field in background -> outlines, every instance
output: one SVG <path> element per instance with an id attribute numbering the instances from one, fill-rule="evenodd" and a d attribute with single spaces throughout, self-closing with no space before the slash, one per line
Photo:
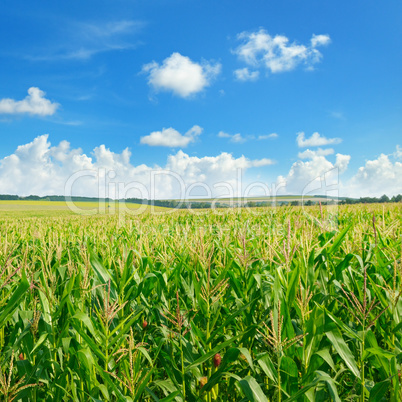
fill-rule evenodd
<path id="1" fill-rule="evenodd" d="M 77 215 L 94 215 L 98 214 L 102 215 L 131 214 L 172 212 L 175 208 L 174 207 L 150 206 L 127 202 L 123 203 L 113 202 L 73 201 L 75 202 L 68 204 L 64 201 L 26 200 L 0 200 L 0 217 L 9 216 L 22 217 L 20 216 L 31 217 L 62 216 Z M 273 202 L 279 205 L 284 202 L 289 203 L 296 201 L 300 203 L 310 201 L 315 203 L 322 202 L 327 202 L 329 198 L 319 197 L 283 196 L 279 196 L 274 199 L 265 197 L 261 197 L 242 199 L 231 199 L 225 198 L 219 199 L 219 202 L 226 207 L 230 205 L 239 208 L 250 202 Z M 186 201 L 185 205 L 188 205 L 191 210 L 191 203 L 206 202 L 211 203 L 215 200 L 209 199 L 194 199 Z"/>
<path id="2" fill-rule="evenodd" d="M 0 203 L 0 400 L 11 400 L 15 397 L 24 401 L 84 400 L 137 401 L 253 401 L 402 400 L 400 373 L 402 360 L 402 209 L 400 204 L 340 206 L 335 208 L 299 207 L 205 210 L 200 213 L 181 211 L 160 215 L 146 213 L 136 216 L 116 214 L 73 215 L 63 203 Z"/>
<path id="3" fill-rule="evenodd" d="M 30 217 L 65 216 L 74 215 L 107 214 L 111 215 L 116 214 L 120 211 L 123 211 L 118 202 L 112 203 L 114 202 L 74 202 L 72 208 L 68 206 L 66 202 L 62 201 L 4 201 L 0 200 L 0 217 L 7 216 L 22 217 L 20 216 Z M 151 212 L 151 207 L 149 206 L 143 206 L 138 204 L 126 203 L 124 207 L 124 211 L 128 208 L 128 211 L 137 211 L 140 209 L 145 212 Z M 163 211 L 167 209 L 162 207 L 152 207 L 154 211 Z"/>
<path id="4" fill-rule="evenodd" d="M 239 197 L 228 198 L 222 197 L 224 198 L 196 198 L 187 200 L 187 202 L 214 202 L 212 201 L 223 202 L 246 203 L 251 201 L 254 202 L 264 201 L 269 202 L 274 202 L 278 203 L 283 202 L 299 201 L 299 202 L 313 201 L 318 203 L 319 201 L 324 202 L 331 200 L 335 200 L 337 199 L 332 197 L 318 196 L 311 196 L 289 195 L 284 196 L 280 196 L 270 197 L 265 196 L 255 197 L 245 197 L 237 198 Z M 180 199 L 175 201 L 181 201 Z"/>

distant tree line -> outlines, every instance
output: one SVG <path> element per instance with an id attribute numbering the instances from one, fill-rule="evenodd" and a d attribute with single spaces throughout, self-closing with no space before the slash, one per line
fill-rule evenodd
<path id="1" fill-rule="evenodd" d="M 386 195 L 385 194 L 378 198 L 374 197 L 360 197 L 359 199 L 347 198 L 346 198 L 339 202 L 342 204 L 347 204 L 366 203 L 386 203 L 391 202 L 393 203 L 402 201 L 402 194 L 399 194 L 390 198 Z"/>
<path id="2" fill-rule="evenodd" d="M 179 209 L 209 209 L 213 207 L 218 208 L 224 208 L 230 206 L 224 203 L 215 202 L 217 203 L 203 201 L 188 201 L 166 200 L 152 200 L 133 198 L 124 199 L 123 202 L 139 204 L 143 204 L 156 206 L 161 207 Z"/>
<path id="3" fill-rule="evenodd" d="M 336 199 L 331 199 L 327 201 L 321 201 L 321 205 L 332 205 L 336 204 L 341 205 L 357 204 L 378 203 L 389 203 L 389 202 L 393 203 L 402 202 L 402 194 L 399 194 L 390 198 L 385 194 L 378 198 L 373 197 L 348 198 L 348 197 Z M 308 206 L 315 205 L 320 202 L 310 199 L 304 202 L 299 200 L 291 201 L 287 203 L 282 201 L 282 205 L 290 205 L 295 206 L 302 205 Z M 324 196 L 321 197 L 324 198 Z"/>
<path id="4" fill-rule="evenodd" d="M 62 201 L 62 202 L 66 201 L 66 197 L 57 195 L 43 196 L 43 197 L 35 195 L 31 195 L 23 197 L 16 195 L 5 195 L 0 194 L 0 200 L 9 200 L 32 201 Z M 94 197 L 86 197 L 74 196 L 70 199 L 75 202 L 96 202 L 100 201 L 109 202 L 114 201 L 109 198 L 101 199 Z"/>
<path id="5" fill-rule="evenodd" d="M 120 200 L 113 200 L 109 198 L 100 199 L 95 197 L 83 197 L 75 196 L 70 198 L 72 202 L 122 202 L 145 205 L 151 205 L 161 207 L 179 209 L 207 209 L 214 208 L 245 207 L 253 208 L 256 207 L 264 207 L 277 205 L 280 206 L 293 206 L 304 205 L 309 206 L 318 204 L 320 200 L 309 199 L 306 201 L 299 200 L 287 201 L 279 199 L 275 202 L 275 198 L 267 201 L 260 201 L 232 202 L 228 201 L 224 202 L 196 201 L 159 200 L 151 200 L 136 198 L 131 198 Z M 338 204 L 343 205 L 349 204 L 402 202 L 402 193 L 390 198 L 385 194 L 380 197 L 368 197 L 352 198 L 344 197 L 336 199 L 331 199 L 327 201 L 321 201 L 322 205 Z M 0 200 L 6 200 L 11 201 L 15 200 L 48 201 L 66 201 L 66 197 L 54 195 L 41 197 L 34 195 L 23 197 L 15 195 L 0 195 Z M 313 196 L 318 197 L 324 198 L 324 196 Z"/>

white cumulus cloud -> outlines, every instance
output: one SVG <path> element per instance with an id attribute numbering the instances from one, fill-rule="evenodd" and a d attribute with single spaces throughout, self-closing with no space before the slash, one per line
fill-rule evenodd
<path id="1" fill-rule="evenodd" d="M 396 147 L 396 151 L 394 153 L 394 157 L 397 159 L 402 159 L 402 147 L 398 145 Z"/>
<path id="2" fill-rule="evenodd" d="M 304 150 L 306 151 L 300 152 L 298 153 L 298 157 L 301 159 L 312 159 L 316 156 L 326 156 L 330 155 L 334 153 L 334 149 L 330 148 L 324 149 L 319 148 L 315 151 L 313 151 L 309 149 Z"/>
<path id="3" fill-rule="evenodd" d="M 254 160 L 250 162 L 250 166 L 255 167 L 260 167 L 272 165 L 276 163 L 274 160 L 268 158 L 264 158 L 259 160 Z"/>
<path id="4" fill-rule="evenodd" d="M 356 197 L 373 196 L 379 197 L 385 194 L 391 197 L 398 194 L 402 194 L 402 162 L 401 147 L 397 144 L 395 152 L 389 155 L 381 154 L 376 158 L 369 160 L 347 179 L 342 175 L 348 168 L 351 156 L 337 153 L 334 162 L 329 161 L 326 156 L 333 153 L 333 149 L 319 149 L 315 151 L 307 150 L 298 155 L 306 161 L 299 160 L 294 163 L 286 176 L 279 176 L 277 180 L 277 186 L 281 186 L 281 191 L 287 194 L 299 194 L 310 195 L 315 194 Z"/>
<path id="5" fill-rule="evenodd" d="M 301 132 L 297 134 L 297 144 L 300 148 L 309 147 L 313 147 L 338 144 L 342 142 L 342 138 L 333 138 L 329 139 L 323 136 L 322 136 L 317 132 L 313 133 L 311 137 L 309 138 L 305 138 L 305 132 Z"/>
<path id="6" fill-rule="evenodd" d="M 218 137 L 221 138 L 231 138 L 231 134 L 221 131 L 218 133 Z"/>
<path id="7" fill-rule="evenodd" d="M 323 34 L 317 35 L 313 34 L 312 38 L 311 39 L 311 45 L 314 49 L 315 48 L 318 46 L 324 46 L 329 44 L 331 40 L 330 39 L 329 35 L 321 35 Z"/>
<path id="8" fill-rule="evenodd" d="M 176 52 L 163 61 L 161 65 L 154 61 L 154 62 L 144 65 L 142 71 L 148 74 L 148 83 L 157 91 L 170 91 L 183 98 L 187 98 L 200 92 L 205 88 L 210 85 L 212 80 L 220 73 L 221 67 L 219 63 L 212 64 L 207 62 L 199 63 L 193 61 L 188 57 L 184 56 Z"/>
<path id="9" fill-rule="evenodd" d="M 292 70 L 301 64 L 305 65 L 308 69 L 312 69 L 314 64 L 320 61 L 322 57 L 321 52 L 316 47 L 327 45 L 331 42 L 329 35 L 313 35 L 309 45 L 304 45 L 290 42 L 286 36 L 282 35 L 271 36 L 267 31 L 261 28 L 258 32 L 242 32 L 236 37 L 243 43 L 233 51 L 238 57 L 248 65 L 254 68 L 254 72 L 250 73 L 248 69 L 242 69 L 236 70 L 235 74 L 238 79 L 249 79 L 250 75 L 255 73 L 257 68 L 264 68 L 272 73 L 279 73 Z M 258 77 L 253 74 L 253 80 Z"/>
<path id="10" fill-rule="evenodd" d="M 359 168 L 357 172 L 345 186 L 345 190 L 349 195 L 357 197 L 364 196 L 375 196 L 379 197 L 385 194 L 389 196 L 400 194 L 402 194 L 402 163 L 397 160 L 402 157 L 399 153 L 401 149 L 398 145 L 394 154 L 390 156 L 382 154 L 376 159 L 366 161 L 365 165 Z"/>
<path id="11" fill-rule="evenodd" d="M 247 138 L 243 137 L 240 133 L 232 134 L 227 133 L 222 131 L 221 130 L 218 134 L 218 137 L 221 138 L 229 138 L 230 140 L 230 142 L 237 143 L 243 143 L 247 141 Z"/>
<path id="12" fill-rule="evenodd" d="M 0 113 L 7 114 L 26 114 L 44 116 L 53 115 L 56 111 L 59 106 L 57 103 L 53 103 L 49 100 L 45 98 L 45 92 L 36 87 L 30 87 L 28 90 L 28 94 L 23 100 L 17 101 L 13 99 L 8 98 L 4 98 L 0 100 Z"/>
<path id="13" fill-rule="evenodd" d="M 235 70 L 234 73 L 235 76 L 237 80 L 242 81 L 254 81 L 258 79 L 259 77 L 259 71 L 251 71 L 246 67 L 244 68 Z"/>
<path id="14" fill-rule="evenodd" d="M 231 138 L 231 142 L 238 143 L 242 143 L 246 141 L 246 139 L 239 133 L 234 134 Z"/>
<path id="15" fill-rule="evenodd" d="M 297 194 L 301 195 L 314 194 L 324 194 L 328 193 L 328 189 L 339 191 L 340 185 L 339 175 L 346 171 L 350 159 L 350 155 L 337 154 L 335 163 L 331 162 L 323 156 L 311 154 L 311 160 L 303 161 L 296 161 L 291 167 L 287 176 L 279 176 L 277 182 L 282 185 L 286 194 Z"/>
<path id="16" fill-rule="evenodd" d="M 146 144 L 150 146 L 156 146 L 173 147 L 171 148 L 180 147 L 187 147 L 190 143 L 195 142 L 196 138 L 202 133 L 203 129 L 199 126 L 195 125 L 183 135 L 176 130 L 172 128 L 164 128 L 160 131 L 156 131 L 147 136 L 141 137 L 140 142 L 142 144 Z"/>

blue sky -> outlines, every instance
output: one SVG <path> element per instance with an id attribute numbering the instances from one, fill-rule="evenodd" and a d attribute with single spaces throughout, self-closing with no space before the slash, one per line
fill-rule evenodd
<path id="1" fill-rule="evenodd" d="M 210 1 L 180 0 L 36 2 L 3 0 L 0 18 L 0 136 L 0 193 L 36 194 L 63 193 L 67 179 L 79 171 L 104 169 L 114 171 L 116 183 L 139 183 L 149 190 L 151 171 L 171 170 L 180 176 L 185 187 L 201 182 L 212 188 L 217 182 L 236 183 L 241 169 L 244 187 L 258 181 L 265 184 L 253 190 L 256 194 L 269 188 L 279 193 L 302 193 L 310 182 L 316 182 L 317 193 L 323 174 L 337 168 L 338 195 L 374 195 L 402 193 L 401 105 L 402 29 L 401 25 L 402 5 L 399 1 L 270 1 Z M 154 195 L 161 198 L 178 197 L 175 178 L 164 177 Z M 77 181 L 72 192 L 92 196 L 99 190 L 92 177 Z M 222 191 L 212 190 L 212 195 L 225 195 Z M 191 194 L 202 194 L 201 186 Z"/>

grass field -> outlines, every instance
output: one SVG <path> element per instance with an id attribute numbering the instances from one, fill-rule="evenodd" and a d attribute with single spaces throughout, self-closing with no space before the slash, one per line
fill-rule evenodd
<path id="1" fill-rule="evenodd" d="M 74 214 L 64 205 L 25 203 L 0 203 L 0 400 L 51 401 L 402 401 L 401 379 L 402 343 L 402 204 L 344 206 L 320 210 L 319 206 L 245 209 L 191 212 L 181 211 L 160 215 L 145 213 L 138 215 L 111 213 L 81 216 Z"/>

